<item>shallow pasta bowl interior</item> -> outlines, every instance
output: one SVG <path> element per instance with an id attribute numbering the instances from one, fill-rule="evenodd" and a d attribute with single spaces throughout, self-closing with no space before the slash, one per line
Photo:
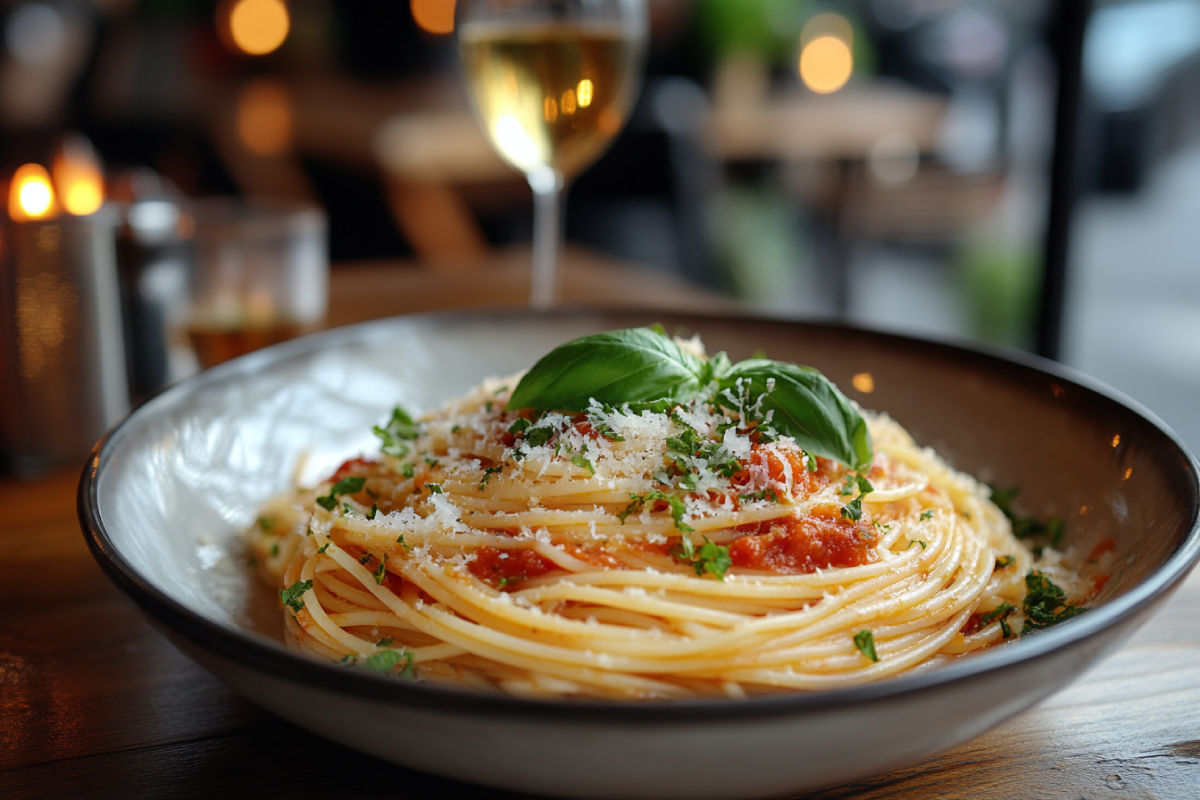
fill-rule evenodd
<path id="1" fill-rule="evenodd" d="M 1200 557 L 1198 463 L 1162 424 L 1105 388 L 1047 362 L 1001 356 L 871 332 L 816 324 L 664 314 L 577 313 L 568 315 L 432 315 L 382 321 L 310 337 L 233 361 L 168 391 L 140 408 L 98 445 L 80 486 L 79 511 L 90 546 L 106 572 L 174 643 L 245 696 L 298 725 L 368 753 L 429 772 L 510 789 L 560 796 L 684 798 L 756 797 L 832 784 L 913 763 L 982 733 L 1062 687 L 1114 647 L 1159 606 Z M 515 372 L 571 337 L 654 322 L 702 334 L 711 352 L 727 350 L 736 361 L 762 347 L 773 358 L 816 366 L 865 407 L 886 411 L 957 467 L 1000 486 L 1021 486 L 1025 513 L 1065 518 L 1067 541 L 1083 554 L 1108 537 L 1116 541 L 1114 570 L 1090 612 L 1044 632 L 961 660 L 940 670 L 825 693 L 786 693 L 748 700 L 639 703 L 540 701 L 435 688 L 303 658 L 282 648 L 279 600 L 249 572 L 240 536 L 266 498 L 289 487 L 299 462 L 310 482 L 349 457 L 377 447 L 370 430 L 396 403 L 427 410 L 490 376 Z M 705 762 L 737 766 L 718 770 L 680 768 Z"/>

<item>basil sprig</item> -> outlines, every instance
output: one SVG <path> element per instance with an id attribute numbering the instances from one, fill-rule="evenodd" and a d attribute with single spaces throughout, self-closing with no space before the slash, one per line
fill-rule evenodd
<path id="1" fill-rule="evenodd" d="M 780 433 L 793 437 L 799 446 L 811 454 L 836 460 L 857 471 L 869 467 L 874 453 L 865 422 L 849 400 L 823 375 L 814 369 L 766 359 L 754 359 L 734 364 L 721 352 L 706 361 L 682 348 L 669 336 L 650 328 L 634 328 L 586 336 L 561 345 L 536 363 L 516 386 L 506 407 L 510 410 L 530 408 L 585 412 L 592 400 L 603 405 L 664 410 L 673 404 L 689 402 L 715 382 L 718 395 L 741 397 L 746 408 L 761 400 L 760 413 L 772 412 L 770 424 Z"/>

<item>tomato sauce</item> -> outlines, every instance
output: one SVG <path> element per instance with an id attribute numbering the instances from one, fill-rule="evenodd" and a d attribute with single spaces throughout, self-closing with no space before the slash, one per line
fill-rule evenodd
<path id="1" fill-rule="evenodd" d="M 802 450 L 786 448 L 768 451 L 755 443 L 747 466 L 733 477 L 733 482 L 738 485 L 745 485 L 751 478 L 750 466 L 765 468 L 770 480 L 777 483 L 786 483 L 787 467 L 790 467 L 794 488 L 793 495 L 800 496 L 812 494 L 829 485 L 831 462 L 819 458 L 817 471 L 811 473 L 807 468 Z"/>
<path id="2" fill-rule="evenodd" d="M 495 588 L 509 588 L 522 581 L 542 575 L 557 568 L 553 563 L 531 550 L 505 550 L 484 546 L 476 550 L 476 558 L 468 564 L 468 569 L 472 575 Z"/>
<path id="3" fill-rule="evenodd" d="M 735 567 L 769 571 L 778 574 L 810 574 L 819 569 L 853 567 L 873 562 L 877 559 L 873 548 L 874 530 L 870 524 L 862 520 L 856 521 L 840 518 L 811 516 L 798 519 L 793 517 L 761 523 L 756 533 L 737 539 L 729 547 L 732 562 Z"/>

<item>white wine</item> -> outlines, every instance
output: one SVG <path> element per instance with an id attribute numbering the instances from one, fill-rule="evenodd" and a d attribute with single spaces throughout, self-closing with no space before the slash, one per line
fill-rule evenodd
<path id="1" fill-rule="evenodd" d="M 517 169 L 527 174 L 548 167 L 569 179 L 590 164 L 621 129 L 633 100 L 640 55 L 640 37 L 618 25 L 498 25 L 478 23 L 464 26 L 460 33 L 460 45 L 465 74 L 485 131 L 502 157 Z"/>

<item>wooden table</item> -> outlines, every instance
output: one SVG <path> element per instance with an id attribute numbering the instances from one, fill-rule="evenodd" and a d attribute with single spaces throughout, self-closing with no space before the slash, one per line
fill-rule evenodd
<path id="1" fill-rule="evenodd" d="M 153 631 L 133 605 L 107 581 L 88 551 L 76 520 L 74 494 L 80 470 L 72 467 L 36 481 L 0 480 L 0 778 L 0 798 L 91 797 L 299 797 L 503 798 L 516 796 L 454 782 L 382 762 L 319 738 L 278 719 L 231 692 Z M 1142 631 L 1071 688 L 981 738 L 914 767 L 804 796 L 810 798 L 972 798 L 979 800 L 1062 798 L 1196 800 L 1200 793 L 1200 577 L 1197 572 Z M 335 276 L 332 314 L 347 319 L 414 309 L 418 295 L 395 296 L 409 284 L 386 265 L 363 265 Z M 629 290 L 604 263 L 584 259 L 568 280 L 568 299 L 591 291 L 602 304 Z M 469 274 L 451 274 L 440 283 L 423 274 L 426 307 L 438 297 L 453 297 L 456 280 L 463 297 L 478 299 L 501 289 Z M 654 282 L 658 305 L 719 306 L 720 299 L 665 279 Z M 324 768 L 312 773 L 296 766 L 319 761 Z"/>

